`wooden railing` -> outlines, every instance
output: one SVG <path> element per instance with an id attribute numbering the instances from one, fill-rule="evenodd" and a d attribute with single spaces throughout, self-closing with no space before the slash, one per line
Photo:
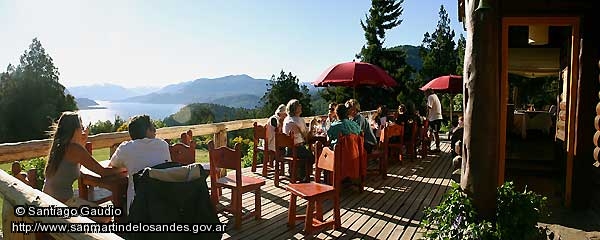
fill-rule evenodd
<path id="1" fill-rule="evenodd" d="M 4 199 L 3 219 L 7 219 L 12 213 L 13 206 L 20 205 L 27 205 L 48 206 L 52 205 L 61 206 L 65 205 L 40 191 L 32 188 L 23 183 L 19 180 L 3 171 L 0 171 L 0 192 Z M 216 146 L 223 146 L 227 144 L 227 132 L 236 130 L 252 128 L 254 122 L 265 123 L 267 118 L 261 119 L 248 119 L 217 123 L 196 125 L 169 127 L 157 129 L 157 138 L 169 139 L 178 138 L 182 132 L 192 130 L 195 135 L 206 135 L 213 134 L 213 138 Z M 8 143 L 0 144 L 0 163 L 6 163 L 38 157 L 46 156 L 50 148 L 51 142 L 50 138 L 45 140 L 36 140 L 14 143 Z M 116 132 L 114 133 L 105 133 L 89 136 L 88 141 L 92 143 L 95 149 L 106 148 L 130 139 L 128 132 Z M 58 239 L 120 239 L 117 235 L 113 234 L 62 233 L 51 233 Z M 89 219 L 80 217 L 66 219 L 53 217 L 33 218 L 24 220 L 31 221 L 39 221 L 43 223 L 86 223 L 93 222 Z M 3 227 L 5 235 L 10 232 L 10 223 L 4 222 Z M 307 122 L 314 118 L 319 116 L 304 117 Z M 365 116 L 375 111 L 366 111 L 361 113 Z"/>

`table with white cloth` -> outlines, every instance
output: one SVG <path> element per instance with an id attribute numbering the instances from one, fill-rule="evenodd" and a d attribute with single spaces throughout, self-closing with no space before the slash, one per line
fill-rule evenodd
<path id="1" fill-rule="evenodd" d="M 527 135 L 527 130 L 541 130 L 544 134 L 549 134 L 552 127 L 552 113 L 545 111 L 514 111 L 514 128 L 515 132 L 520 134 L 523 139 L 526 139 Z"/>

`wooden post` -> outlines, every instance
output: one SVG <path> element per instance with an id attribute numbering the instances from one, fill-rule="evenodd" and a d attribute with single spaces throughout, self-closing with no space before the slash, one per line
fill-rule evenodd
<path id="1" fill-rule="evenodd" d="M 464 113 L 464 145 L 465 151 L 463 157 L 461 180 L 461 188 L 474 199 L 474 205 L 483 219 L 493 219 L 495 214 L 496 190 L 498 183 L 499 144 L 500 94 L 499 54 L 500 48 L 499 37 L 498 0 L 481 1 L 467 0 L 465 5 L 467 36 L 463 74 L 466 99 Z M 477 5 L 483 2 L 488 3 L 484 6 Z"/>

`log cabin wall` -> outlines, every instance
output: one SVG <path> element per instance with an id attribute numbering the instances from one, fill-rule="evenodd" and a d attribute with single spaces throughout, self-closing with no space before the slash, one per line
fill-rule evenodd
<path id="1" fill-rule="evenodd" d="M 572 206 L 577 209 L 592 209 L 600 214 L 600 168 L 593 166 L 594 160 L 594 135 L 596 131 L 593 123 L 597 115 L 596 106 L 599 102 L 600 78 L 599 62 L 600 58 L 600 40 L 597 33 L 600 22 L 597 12 L 599 8 L 600 1 L 573 0 L 569 1 L 563 0 L 531 0 L 527 1 L 515 0 L 505 0 L 500 2 L 500 16 L 505 17 L 539 17 L 576 16 L 580 17 L 580 24 L 581 48 L 576 53 L 580 60 L 578 69 L 574 69 L 579 76 L 576 108 L 575 127 L 575 136 L 572 189 Z M 600 153 L 600 149 L 596 152 Z"/>

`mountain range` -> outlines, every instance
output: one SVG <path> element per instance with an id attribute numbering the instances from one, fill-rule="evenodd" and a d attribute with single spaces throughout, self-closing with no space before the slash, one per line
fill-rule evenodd
<path id="1" fill-rule="evenodd" d="M 83 86 L 68 88 L 68 91 L 77 98 L 87 98 L 95 100 L 104 100 L 122 102 L 131 102 L 165 104 L 213 103 L 233 107 L 238 107 L 252 109 L 259 105 L 260 98 L 264 95 L 268 88 L 269 79 L 255 79 L 247 75 L 244 74 L 240 75 L 233 75 L 210 79 L 208 78 L 201 78 L 189 81 L 168 85 L 159 89 L 150 87 L 138 88 L 125 88 L 117 85 L 109 84 L 104 84 L 87 86 Z M 407 53 L 407 63 L 418 71 L 422 68 L 422 61 L 418 53 L 418 47 L 407 45 L 394 46 L 394 49 L 400 48 Z M 318 89 L 313 86 L 309 83 L 299 83 L 308 87 L 310 94 L 316 93 Z"/>

